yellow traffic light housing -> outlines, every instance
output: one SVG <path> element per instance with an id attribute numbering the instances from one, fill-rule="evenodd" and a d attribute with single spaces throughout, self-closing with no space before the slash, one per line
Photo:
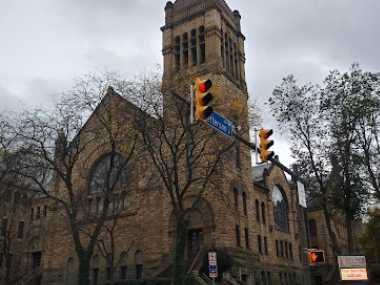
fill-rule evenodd
<path id="1" fill-rule="evenodd" d="M 203 80 L 197 79 L 195 83 L 195 116 L 196 120 L 205 120 L 210 116 L 213 111 L 212 107 L 208 105 L 213 99 L 213 95 L 209 91 L 212 86 L 212 82 L 210 79 L 202 81 Z"/>
<path id="2" fill-rule="evenodd" d="M 323 250 L 314 249 L 310 249 L 309 251 L 308 249 L 308 260 L 310 265 L 315 265 L 325 263 L 325 255 Z"/>
<path id="3" fill-rule="evenodd" d="M 273 134 L 273 130 L 271 129 L 265 129 L 261 128 L 259 132 L 260 142 L 259 148 L 260 152 L 260 158 L 262 162 L 265 162 L 269 160 L 274 156 L 274 152 L 273 151 L 269 151 L 269 148 L 274 145 L 274 144 L 273 140 L 269 140 L 269 137 Z"/>

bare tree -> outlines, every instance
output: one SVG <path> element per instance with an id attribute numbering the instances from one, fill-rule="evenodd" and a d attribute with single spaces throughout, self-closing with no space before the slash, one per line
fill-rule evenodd
<path id="1" fill-rule="evenodd" d="M 107 281 L 112 285 L 115 278 L 116 269 L 121 266 L 123 261 L 122 258 L 121 253 L 118 249 L 117 244 L 117 240 L 120 236 L 119 234 L 121 230 L 120 226 L 118 223 L 118 219 L 114 219 L 104 226 L 104 230 L 98 238 L 97 244 L 97 248 L 100 253 L 106 261 L 107 267 Z M 133 248 L 134 248 L 139 237 L 140 236 L 136 235 L 134 240 L 128 240 L 128 245 L 126 246 L 126 250 L 123 250 L 122 254 L 129 255 Z M 129 228 L 130 231 L 138 230 L 139 229 Z M 122 275 L 121 271 L 119 275 Z"/>
<path id="2" fill-rule="evenodd" d="M 20 177 L 14 174 L 20 154 L 14 152 L 17 136 L 13 131 L 10 122 L 11 118 L 2 116 L 0 119 L 0 215 L 2 218 L 0 226 L 0 284 L 7 284 L 12 285 L 29 278 L 25 262 L 25 257 L 23 249 L 23 239 L 25 235 L 25 213 L 28 208 L 33 193 L 30 189 L 29 183 Z"/>
<path id="3" fill-rule="evenodd" d="M 96 247 L 99 237 L 105 229 L 105 225 L 111 220 L 116 218 L 124 209 L 123 201 L 128 193 L 120 193 L 121 189 L 130 189 L 129 185 L 134 176 L 134 169 L 133 165 L 138 159 L 135 150 L 137 146 L 137 136 L 132 132 L 127 132 L 128 120 L 126 112 L 121 111 L 125 106 L 125 101 L 108 86 L 112 83 L 121 88 L 128 85 L 124 80 L 111 80 L 111 76 L 90 76 L 80 81 L 69 93 L 65 94 L 53 110 L 40 110 L 24 113 L 17 125 L 13 129 L 18 139 L 18 151 L 24 153 L 24 159 L 20 161 L 17 170 L 17 174 L 31 181 L 35 189 L 55 203 L 62 213 L 71 234 L 77 256 L 79 261 L 78 276 L 79 285 L 89 285 L 89 277 L 90 261 Z"/>
<path id="4" fill-rule="evenodd" d="M 328 138 L 326 124 L 320 113 L 320 92 L 318 86 L 308 85 L 298 86 L 293 76 L 284 77 L 282 84 L 275 89 L 269 103 L 273 114 L 282 129 L 289 133 L 292 139 L 292 148 L 293 155 L 297 160 L 297 170 L 309 183 L 308 187 L 311 198 L 317 199 L 320 203 L 323 209 L 324 216 L 328 231 L 329 236 L 332 241 L 334 255 L 340 252 L 336 236 L 332 228 L 331 218 L 332 210 L 329 204 L 328 178 L 329 174 L 329 164 L 328 139 L 322 140 L 320 138 Z"/>
<path id="5" fill-rule="evenodd" d="M 235 141 L 224 138 L 204 122 L 191 123 L 189 119 L 190 106 L 188 101 L 174 92 L 168 91 L 160 92 L 160 83 L 153 81 L 145 81 L 142 90 L 151 90 L 141 95 L 141 116 L 136 117 L 136 128 L 141 136 L 146 151 L 155 170 L 158 174 L 163 189 L 169 198 L 175 223 L 175 234 L 172 255 L 172 283 L 177 285 L 184 284 L 186 277 L 185 250 L 187 232 L 190 212 L 198 207 L 202 201 L 213 188 L 223 176 L 223 166 L 229 151 L 234 149 Z M 192 196 L 190 206 L 185 200 Z M 246 128 L 241 132 L 247 132 Z M 221 190 L 219 195 L 223 195 Z"/>

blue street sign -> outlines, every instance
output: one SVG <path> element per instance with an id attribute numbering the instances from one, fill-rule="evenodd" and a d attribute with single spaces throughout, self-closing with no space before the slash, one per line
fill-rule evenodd
<path id="1" fill-rule="evenodd" d="M 218 272 L 217 269 L 217 265 L 209 265 L 209 273 L 217 273 Z"/>
<path id="2" fill-rule="evenodd" d="M 207 120 L 207 123 L 212 127 L 223 134 L 231 137 L 233 134 L 233 129 L 234 127 L 232 122 L 216 112 L 213 112 Z"/>

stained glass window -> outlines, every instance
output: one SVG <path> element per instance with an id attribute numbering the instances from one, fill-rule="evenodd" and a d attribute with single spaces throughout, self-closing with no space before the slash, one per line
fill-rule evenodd
<path id="1" fill-rule="evenodd" d="M 119 154 L 109 154 L 102 157 L 95 165 L 90 178 L 90 182 L 89 187 L 91 193 L 102 192 L 106 192 L 114 190 L 116 185 L 127 185 L 127 164 L 124 158 Z"/>

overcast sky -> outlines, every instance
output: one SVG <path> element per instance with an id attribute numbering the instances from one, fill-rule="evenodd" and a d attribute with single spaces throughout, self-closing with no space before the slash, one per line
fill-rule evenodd
<path id="1" fill-rule="evenodd" d="M 148 72 L 162 63 L 160 26 L 164 24 L 164 12 L 165 0 L 4 0 L 0 0 L 0 110 L 15 110 L 29 106 L 40 106 L 52 103 L 59 93 L 69 88 L 75 78 L 90 72 L 116 71 L 128 77 Z M 373 71 L 380 71 L 380 0 L 226 0 L 232 9 L 238 9 L 242 16 L 242 29 L 246 36 L 247 78 L 250 96 L 259 102 L 264 101 L 285 75 L 292 73 L 302 82 L 321 82 L 330 69 L 346 70 L 352 62 L 360 62 L 363 68 Z M 281 160 L 289 161 L 289 153 L 285 136 L 281 136 L 275 128 L 275 151 L 280 154 Z M 273 123 L 269 127 L 276 127 Z"/>

